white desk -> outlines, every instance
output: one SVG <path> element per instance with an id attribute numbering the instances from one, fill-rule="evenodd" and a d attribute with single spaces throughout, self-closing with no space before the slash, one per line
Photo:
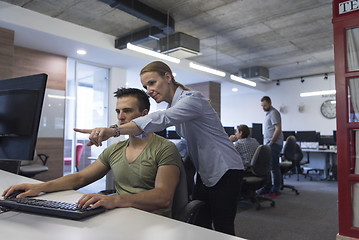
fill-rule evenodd
<path id="1" fill-rule="evenodd" d="M 334 162 L 334 157 L 337 153 L 337 151 L 336 150 L 324 149 L 302 149 L 303 154 L 304 153 L 307 153 L 307 159 L 310 164 L 310 153 L 316 153 L 325 154 L 325 158 L 324 173 L 324 180 L 330 180 L 331 178 L 332 170 Z"/>
<path id="2" fill-rule="evenodd" d="M 197 240 L 201 239 L 212 240 L 226 240 L 243 239 L 195 226 L 132 208 L 122 208 L 108 211 L 99 215 L 81 221 L 77 221 L 24 213 L 15 212 L 11 211 L 0 214 L 0 227 L 1 239 L 7 239 L 52 240 L 99 240 L 103 239 L 110 240 L 177 240 L 190 239 Z M 26 182 L 38 182 L 35 180 L 16 175 L 0 170 L 0 192 L 10 185 Z M 43 195 L 38 198 L 53 200 L 71 202 L 76 202 L 81 195 L 81 193 L 74 191 L 65 191 Z"/>

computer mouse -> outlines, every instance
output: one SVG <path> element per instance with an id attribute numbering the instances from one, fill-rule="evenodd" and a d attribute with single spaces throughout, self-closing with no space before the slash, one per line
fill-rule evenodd
<path id="1" fill-rule="evenodd" d="M 22 190 L 16 190 L 14 191 L 4 199 L 6 200 L 7 199 L 16 198 L 16 196 L 26 191 Z"/>

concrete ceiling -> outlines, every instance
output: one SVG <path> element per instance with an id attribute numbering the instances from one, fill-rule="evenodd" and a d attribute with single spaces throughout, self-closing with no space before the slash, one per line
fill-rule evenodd
<path id="1" fill-rule="evenodd" d="M 334 72 L 333 34 L 331 21 L 332 17 L 332 0 L 326 0 L 236 0 L 189 0 L 185 1 L 171 0 L 143 0 L 142 2 L 172 17 L 175 22 L 175 31 L 188 34 L 199 39 L 201 55 L 189 58 L 190 60 L 230 73 L 237 74 L 239 69 L 257 66 L 262 66 L 269 69 L 269 76 L 271 80 L 282 80 Z M 149 23 L 97 0 L 2 0 L 2 1 L 43 14 L 117 37 L 123 36 L 149 25 Z M 153 39 L 144 45 L 155 47 L 157 42 Z"/>

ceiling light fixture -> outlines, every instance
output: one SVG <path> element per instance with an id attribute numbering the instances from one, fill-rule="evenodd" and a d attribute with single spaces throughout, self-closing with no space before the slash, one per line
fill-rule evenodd
<path id="1" fill-rule="evenodd" d="M 256 83 L 252 81 L 245 79 L 241 77 L 239 77 L 235 75 L 231 74 L 230 77 L 232 80 L 248 85 L 254 87 L 256 86 Z"/>
<path id="2" fill-rule="evenodd" d="M 64 99 L 75 100 L 75 97 L 68 96 L 56 95 L 52 94 L 48 94 L 47 97 L 49 98 L 60 99 Z"/>
<path id="3" fill-rule="evenodd" d="M 195 69 L 209 73 L 223 77 L 227 76 L 226 75 L 226 73 L 222 71 L 221 71 L 211 68 L 196 64 L 192 62 L 190 62 L 189 65 L 191 68 Z"/>
<path id="4" fill-rule="evenodd" d="M 180 59 L 175 58 L 164 54 L 160 53 L 144 48 L 134 45 L 130 43 L 127 43 L 127 48 L 134 51 L 142 53 L 148 55 L 165 60 L 175 63 L 180 63 Z"/>
<path id="5" fill-rule="evenodd" d="M 81 55 L 85 55 L 87 53 L 86 50 L 80 49 L 78 51 L 77 49 L 77 54 Z"/>
<path id="6" fill-rule="evenodd" d="M 232 92 L 238 92 L 238 88 L 232 88 Z"/>
<path id="7" fill-rule="evenodd" d="M 325 91 L 320 91 L 308 92 L 300 93 L 300 97 L 318 96 L 323 95 L 331 95 L 336 94 L 336 90 L 323 90 Z"/>

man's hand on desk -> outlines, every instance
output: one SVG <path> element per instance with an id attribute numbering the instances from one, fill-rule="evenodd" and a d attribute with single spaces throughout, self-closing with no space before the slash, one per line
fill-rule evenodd
<path id="1" fill-rule="evenodd" d="M 13 192 L 21 190 L 21 191 L 25 191 L 24 192 L 17 195 L 16 197 L 18 198 L 22 198 L 32 196 L 37 196 L 42 192 L 41 188 L 41 184 L 17 184 L 19 185 L 15 185 L 11 186 L 5 190 L 2 194 L 3 197 L 5 198 L 12 194 Z"/>
<path id="2" fill-rule="evenodd" d="M 86 194 L 81 197 L 78 202 L 78 207 L 81 208 L 86 208 L 90 206 L 90 207 L 95 208 L 102 206 L 106 208 L 107 209 L 113 209 L 117 207 L 123 207 L 125 206 L 120 206 L 118 205 L 118 201 L 120 197 L 119 195 L 106 195 L 94 193 L 90 194 Z"/>

